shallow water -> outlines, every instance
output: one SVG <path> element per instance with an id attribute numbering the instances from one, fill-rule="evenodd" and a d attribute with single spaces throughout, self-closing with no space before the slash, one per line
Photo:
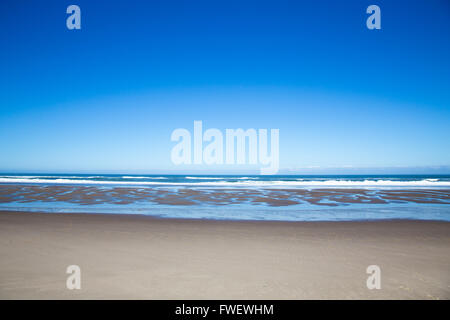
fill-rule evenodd
<path id="1" fill-rule="evenodd" d="M 161 217 L 176 218 L 243 220 L 321 221 L 375 220 L 380 219 L 416 219 L 450 221 L 450 187 L 432 184 L 439 182 L 448 184 L 448 177 L 432 178 L 424 176 L 404 177 L 370 177 L 310 177 L 302 178 L 298 176 L 270 177 L 184 176 L 105 176 L 74 176 L 60 175 L 44 176 L 16 175 L 7 177 L 15 181 L 0 184 L 0 210 L 55 212 L 63 213 L 73 212 L 120 214 L 140 214 Z M 119 183 L 130 180 L 171 180 L 166 184 L 125 184 Z M 330 181 L 343 181 L 339 186 L 328 186 L 313 184 Z M 288 183 L 294 181 L 305 181 L 300 179 L 306 179 L 310 184 L 293 185 Z M 212 184 L 205 185 L 200 182 L 186 183 L 190 180 L 201 181 L 206 180 Z M 379 181 L 392 181 L 389 185 L 381 186 Z M 261 184 L 244 184 L 256 180 Z M 93 183 L 84 183 L 88 179 L 95 179 Z M 71 183 L 67 180 L 77 180 L 77 183 Z"/>

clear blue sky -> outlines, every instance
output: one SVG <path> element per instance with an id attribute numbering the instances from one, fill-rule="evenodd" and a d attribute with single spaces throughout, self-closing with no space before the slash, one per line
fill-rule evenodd
<path id="1" fill-rule="evenodd" d="M 202 120 L 205 128 L 280 128 L 280 167 L 287 172 L 302 172 L 319 168 L 379 168 L 417 167 L 434 172 L 436 166 L 447 172 L 450 165 L 450 3 L 446 0 L 416 1 L 194 1 L 33 1 L 7 0 L 0 3 L 0 171 L 101 172 L 171 172 L 175 170 L 218 170 L 222 168 L 197 167 L 177 168 L 170 161 L 170 134 L 176 127 L 192 130 L 193 120 Z M 66 7 L 75 3 L 81 7 L 82 30 L 67 30 L 66 25 Z M 381 30 L 367 30 L 366 25 L 366 7 L 376 3 L 381 9 Z M 232 167 L 230 172 L 248 168 Z"/>

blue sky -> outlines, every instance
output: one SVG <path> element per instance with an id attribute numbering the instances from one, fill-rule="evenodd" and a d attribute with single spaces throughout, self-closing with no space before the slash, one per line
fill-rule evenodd
<path id="1" fill-rule="evenodd" d="M 35 1 L 7 0 L 0 3 L 0 171 L 99 172 L 237 172 L 256 169 L 250 166 L 216 167 L 202 166 L 176 167 L 171 163 L 170 152 L 175 143 L 170 141 L 171 132 L 178 127 L 193 130 L 193 120 L 202 120 L 204 128 L 280 128 L 280 172 L 299 173 L 336 172 L 365 170 L 402 172 L 450 172 L 450 5 L 448 1 L 106 1 Z M 376 3 L 381 9 L 381 30 L 367 30 L 365 8 Z M 72 3 L 81 7 L 81 30 L 67 30 L 66 25 L 66 9 Z"/>

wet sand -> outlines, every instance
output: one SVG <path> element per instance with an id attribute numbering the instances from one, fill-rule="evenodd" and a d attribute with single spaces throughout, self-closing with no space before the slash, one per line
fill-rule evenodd
<path id="1" fill-rule="evenodd" d="M 290 222 L 222 221 L 161 219 L 144 216 L 0 212 L 0 299 L 102 299 L 106 298 L 119 299 L 450 299 L 450 223 L 433 221 L 408 221 L 402 220 L 363 222 Z M 73 264 L 81 266 L 81 290 L 66 290 L 66 267 Z M 366 285 L 366 267 L 375 264 L 381 267 L 381 290 L 369 290 Z"/>
<path id="2" fill-rule="evenodd" d="M 106 187 L 71 185 L 34 185 L 0 184 L 0 204 L 13 202 L 26 203 L 37 201 L 53 202 L 58 201 L 84 205 L 103 204 L 129 204 L 137 202 L 170 205 L 196 205 L 200 204 L 221 205 L 246 203 L 256 205 L 266 205 L 275 207 L 306 204 L 331 207 L 349 204 L 377 204 L 400 203 L 445 204 L 450 204 L 450 189 L 359 189 L 341 188 L 291 189 L 285 188 L 281 189 L 261 188 L 254 189 L 240 188 L 217 189 L 213 187 L 206 188 L 194 187 L 167 188 L 159 186 L 147 187 Z"/>

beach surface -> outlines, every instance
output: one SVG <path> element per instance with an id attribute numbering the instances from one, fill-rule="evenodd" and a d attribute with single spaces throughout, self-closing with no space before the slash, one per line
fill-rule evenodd
<path id="1" fill-rule="evenodd" d="M 283 299 L 450 299 L 450 222 L 401 220 L 360 222 L 287 222 L 162 219 L 136 215 L 68 214 L 2 211 L 0 215 L 0 299 Z M 68 290 L 66 286 L 68 265 L 78 265 L 81 269 L 81 290 Z M 368 265 L 378 265 L 381 270 L 381 289 L 368 290 L 366 281 L 369 276 L 366 272 Z"/>

